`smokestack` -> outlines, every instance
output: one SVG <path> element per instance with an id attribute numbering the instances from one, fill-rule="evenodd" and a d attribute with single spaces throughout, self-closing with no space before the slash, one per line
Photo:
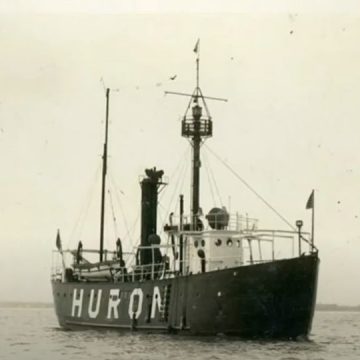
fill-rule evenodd
<path id="1" fill-rule="evenodd" d="M 158 190 L 160 185 L 164 184 L 161 179 L 164 173 L 162 170 L 157 170 L 154 168 L 145 170 L 146 177 L 141 180 L 142 197 L 141 202 L 141 246 L 152 246 L 150 235 L 156 235 L 157 229 L 157 212 Z M 152 262 L 152 253 L 151 249 L 144 249 L 140 251 L 140 264 L 144 265 Z"/>

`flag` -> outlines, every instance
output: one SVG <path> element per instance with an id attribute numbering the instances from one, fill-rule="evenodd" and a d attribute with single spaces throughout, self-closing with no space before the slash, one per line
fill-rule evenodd
<path id="1" fill-rule="evenodd" d="M 306 204 L 306 209 L 313 209 L 314 207 L 314 189 L 311 193 L 311 195 L 310 195 Z"/>
<path id="2" fill-rule="evenodd" d="M 200 39 L 198 39 L 193 50 L 196 54 L 197 53 L 199 52 L 199 45 Z"/>
<path id="3" fill-rule="evenodd" d="M 59 229 L 57 232 L 56 241 L 56 245 L 57 249 L 61 252 L 62 251 L 62 247 L 60 235 Z"/>

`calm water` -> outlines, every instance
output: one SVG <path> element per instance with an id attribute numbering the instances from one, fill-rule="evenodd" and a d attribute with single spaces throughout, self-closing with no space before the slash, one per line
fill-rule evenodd
<path id="1" fill-rule="evenodd" d="M 341 359 L 360 359 L 360 312 L 316 312 L 311 341 L 286 342 L 242 341 L 238 339 L 218 337 L 204 338 L 195 338 L 176 335 L 158 335 L 139 333 L 108 331 L 64 331 L 58 328 L 53 309 L 41 308 L 0 308 L 0 360 L 21 360 L 26 359 L 43 360 L 47 359 L 54 360 L 61 359 L 74 360 L 91 359 L 106 360 L 119 359 L 124 360 L 129 359 L 154 360 L 169 359 L 173 360 L 180 359 L 260 359 L 279 359 L 283 360 L 308 359 L 320 360 Z"/>

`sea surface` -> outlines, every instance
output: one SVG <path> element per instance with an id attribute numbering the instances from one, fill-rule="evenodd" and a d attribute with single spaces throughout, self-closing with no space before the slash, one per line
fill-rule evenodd
<path id="1" fill-rule="evenodd" d="M 84 359 L 109 360 L 130 360 L 193 359 L 210 359 L 214 360 L 239 359 L 247 360 L 256 359 L 298 360 L 309 359 L 319 360 L 344 359 L 360 359 L 360 312 L 336 312 L 318 311 L 315 315 L 310 341 L 246 341 L 235 338 L 220 337 L 194 337 L 174 335 L 161 335 L 138 332 L 98 331 L 93 330 L 75 331 L 64 331 L 59 328 L 52 308 L 0 308 L 0 359 L 9 360 L 49 360 L 80 360 Z"/>

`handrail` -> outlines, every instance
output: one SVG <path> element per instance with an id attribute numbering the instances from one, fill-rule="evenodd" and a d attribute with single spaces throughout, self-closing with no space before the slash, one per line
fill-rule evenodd
<path id="1" fill-rule="evenodd" d="M 93 253 L 97 254 L 101 251 L 98 249 L 82 249 L 81 252 L 84 253 Z M 64 253 L 68 253 L 73 254 L 77 252 L 77 249 L 66 249 L 61 251 Z M 105 250 L 104 248 L 103 253 L 111 254 L 115 254 L 117 253 L 116 250 Z M 122 252 L 123 255 L 131 255 L 136 254 L 133 252 Z M 55 252 L 59 250 L 54 250 Z"/>
<path id="2" fill-rule="evenodd" d="M 82 256 L 88 254 L 99 254 L 99 249 L 82 249 L 80 261 L 76 259 L 79 251 L 67 249 L 60 252 L 56 250 L 52 251 L 63 256 L 70 254 L 73 258 L 73 263 L 68 256 L 65 261 L 83 281 L 86 277 L 92 281 L 98 281 L 102 276 L 110 281 L 135 281 L 152 280 L 165 277 L 169 277 L 179 274 L 182 268 L 181 275 L 187 275 L 191 273 L 189 253 L 185 254 L 183 260 L 172 258 L 173 252 L 161 251 L 162 259 L 158 258 L 156 263 L 154 254 L 155 250 L 160 249 L 165 250 L 179 248 L 179 242 L 139 246 L 131 251 L 122 253 L 123 257 L 127 266 L 122 263 L 115 250 L 103 250 L 104 255 L 110 259 L 100 262 L 90 262 Z M 208 254 L 205 261 L 209 263 L 213 262 L 212 269 L 217 266 L 213 263 L 219 262 L 219 267 L 223 268 L 227 263 L 232 264 L 244 265 L 248 263 L 250 257 L 250 263 L 258 263 L 275 260 L 275 258 L 286 258 L 288 250 L 294 257 L 294 241 L 299 240 L 310 244 L 309 239 L 311 235 L 307 232 L 298 232 L 290 230 L 260 228 L 243 228 L 235 230 L 223 229 L 210 229 L 193 231 L 187 230 L 182 231 L 178 228 L 172 228 L 166 233 L 178 236 L 184 235 L 183 240 L 186 251 L 190 252 L 191 242 L 200 238 L 206 242 L 215 240 L 219 237 L 238 241 L 243 251 L 240 256 L 236 254 L 229 256 L 224 252 L 219 256 L 212 250 Z M 150 264 L 134 264 L 139 252 L 147 250 L 151 251 L 153 255 Z M 57 265 L 52 267 L 52 279 L 61 279 L 65 272 L 64 266 L 57 260 Z M 239 256 L 239 262 L 227 260 Z M 278 242 L 284 245 L 280 248 L 280 252 L 276 248 Z M 288 248 L 289 240 L 292 241 L 292 250 Z M 310 247 L 309 253 L 316 251 L 314 247 Z M 224 241 L 221 248 L 229 245 Z M 264 243 L 264 249 L 259 245 Z M 130 265 L 129 260 L 132 260 Z"/>

